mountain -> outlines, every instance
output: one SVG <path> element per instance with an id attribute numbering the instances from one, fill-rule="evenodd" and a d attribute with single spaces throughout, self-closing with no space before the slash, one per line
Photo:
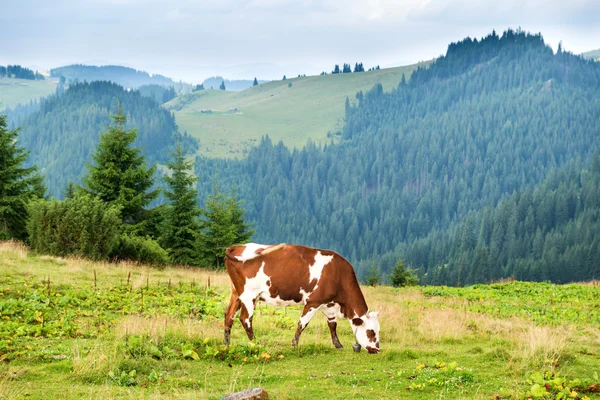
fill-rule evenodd
<path id="1" fill-rule="evenodd" d="M 103 82 L 75 83 L 62 95 L 53 95 L 41 101 L 37 110 L 25 117 L 19 123 L 21 130 L 19 137 L 22 146 L 31 151 L 29 162 L 38 166 L 41 172 L 45 175 L 49 193 L 54 196 L 61 197 L 69 181 L 80 182 L 85 170 L 86 162 L 91 162 L 91 156 L 98 144 L 100 135 L 112 122 L 110 116 L 115 114 L 120 104 L 128 117 L 126 128 L 137 128 L 138 135 L 135 145 L 140 146 L 145 154 L 148 165 L 165 162 L 168 158 L 169 149 L 174 143 L 174 136 L 177 132 L 177 126 L 171 113 L 158 105 L 153 99 L 142 96 L 138 91 L 128 91 L 115 83 Z M 184 146 L 195 152 L 197 145 L 194 140 L 184 137 Z"/>
<path id="2" fill-rule="evenodd" d="M 342 128 L 343 124 L 345 101 L 348 96 L 353 103 L 357 92 L 367 90 L 377 83 L 381 83 L 384 89 L 388 91 L 400 84 L 403 74 L 407 78 L 422 63 L 409 66 L 355 73 L 301 77 L 265 83 L 237 92 L 207 89 L 179 97 L 164 105 L 175 113 L 179 126 L 201 141 L 201 154 L 210 157 L 242 157 L 267 134 L 275 141 L 281 140 L 290 148 L 301 148 L 310 140 L 328 144 L 332 139 L 330 133 Z"/>
<path id="3" fill-rule="evenodd" d="M 222 83 L 224 82 L 227 91 L 240 91 L 249 88 L 253 86 L 253 80 L 233 80 L 225 79 L 221 76 L 217 76 L 208 78 L 203 81 L 204 88 L 209 89 L 212 87 L 214 89 L 219 89 Z M 258 80 L 258 84 L 268 82 L 269 81 L 262 80 Z"/>
<path id="4" fill-rule="evenodd" d="M 109 81 L 127 88 L 137 88 L 143 85 L 155 84 L 165 86 L 172 86 L 174 83 L 172 79 L 158 74 L 151 75 L 144 71 L 139 71 L 132 68 L 111 65 L 107 66 L 93 66 L 87 65 L 75 64 L 62 67 L 56 68 L 50 70 L 50 76 L 57 78 L 64 77 L 68 83 L 102 81 Z"/>
<path id="5" fill-rule="evenodd" d="M 419 66 L 407 82 L 402 82 L 387 93 L 379 83 L 366 93 L 358 92 L 356 105 L 346 104 L 343 127 L 336 133 L 337 143 L 320 146 L 311 141 L 301 150 L 293 150 L 266 137 L 242 159 L 218 160 L 199 156 L 196 161 L 201 199 L 210 191 L 213 176 L 218 176 L 221 188 L 235 189 L 256 229 L 255 241 L 270 243 L 298 243 L 334 249 L 350 259 L 362 277 L 373 261 L 385 275 L 400 256 L 423 274 L 447 261 L 452 249 L 439 245 L 417 256 L 407 250 L 418 241 L 435 232 L 456 237 L 460 225 L 468 216 L 497 205 L 513 193 L 531 190 L 546 180 L 551 172 L 577 166 L 580 172 L 588 167 L 594 154 L 600 152 L 600 65 L 567 52 L 554 53 L 539 35 L 509 30 L 498 36 L 495 32 L 479 40 L 469 38 L 449 45 L 445 55 L 435 60 L 429 67 Z M 475 247 L 479 233 L 473 217 L 473 227 L 464 236 L 465 246 Z M 579 279 L 582 274 L 565 274 L 561 281 Z M 498 279 L 514 272 L 504 267 Z M 569 208 L 567 219 L 580 218 Z M 593 244 L 600 232 L 591 232 Z M 509 223 L 510 212 L 502 217 Z M 577 174 L 569 174 L 570 179 L 577 180 Z M 532 213 L 544 211 L 535 206 Z"/>

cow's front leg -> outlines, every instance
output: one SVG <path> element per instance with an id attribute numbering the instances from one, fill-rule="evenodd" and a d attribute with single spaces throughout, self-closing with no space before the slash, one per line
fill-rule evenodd
<path id="1" fill-rule="evenodd" d="M 337 327 L 336 317 L 337 311 L 335 308 L 331 307 L 323 310 L 323 313 L 326 317 L 328 321 L 328 324 L 330 331 L 333 345 L 338 349 L 342 349 L 343 347 L 338 338 L 336 329 Z"/>
<path id="2" fill-rule="evenodd" d="M 249 340 L 254 340 L 254 335 L 253 331 L 252 324 L 253 315 L 255 307 L 255 299 L 250 301 L 241 301 L 241 307 L 240 320 L 248 336 Z"/>
<path id="3" fill-rule="evenodd" d="M 302 332 L 306 327 L 315 314 L 318 309 L 318 306 L 313 304 L 306 304 L 303 310 L 302 315 L 299 321 L 296 333 L 294 338 L 292 341 L 292 346 L 298 346 L 299 338 Z"/>
<path id="4" fill-rule="evenodd" d="M 235 315 L 241 306 L 241 302 L 235 289 L 232 286 L 230 301 L 225 313 L 224 324 L 224 341 L 225 345 L 230 345 L 230 334 L 231 330 L 235 317 Z"/>

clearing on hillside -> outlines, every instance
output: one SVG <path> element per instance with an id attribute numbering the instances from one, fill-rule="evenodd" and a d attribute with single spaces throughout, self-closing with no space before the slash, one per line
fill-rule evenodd
<path id="1" fill-rule="evenodd" d="M 329 132 L 334 132 L 342 127 L 346 96 L 353 102 L 357 92 L 370 90 L 376 83 L 381 83 L 385 91 L 389 91 L 400 83 L 403 73 L 407 80 L 414 69 L 420 66 L 426 66 L 429 62 L 406 66 L 356 73 L 320 75 L 294 78 L 261 84 L 239 92 L 233 92 L 208 89 L 177 97 L 164 106 L 174 112 L 181 131 L 186 131 L 194 137 L 200 140 L 199 154 L 209 157 L 242 158 L 250 147 L 258 143 L 262 136 L 269 135 L 275 143 L 282 141 L 290 148 L 302 148 L 309 139 L 322 144 L 329 143 L 332 139 L 327 137 Z"/>

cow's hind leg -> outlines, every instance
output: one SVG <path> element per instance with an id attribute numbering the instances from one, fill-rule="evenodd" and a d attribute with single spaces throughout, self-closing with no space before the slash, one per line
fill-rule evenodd
<path id="1" fill-rule="evenodd" d="M 306 327 L 315 314 L 319 307 L 318 305 L 308 303 L 304 307 L 301 318 L 300 318 L 295 336 L 292 341 L 292 346 L 298 346 L 299 338 L 302 332 Z"/>
<path id="2" fill-rule="evenodd" d="M 329 308 L 322 310 L 328 321 L 328 324 L 330 331 L 333 345 L 338 349 L 342 349 L 343 345 L 340 342 L 336 331 L 337 325 L 336 318 L 337 310 L 332 308 Z"/>
<path id="3" fill-rule="evenodd" d="M 241 301 L 241 307 L 240 320 L 248 336 L 249 340 L 254 340 L 254 335 L 252 325 L 253 314 L 254 312 L 256 300 L 250 301 Z"/>
<path id="4" fill-rule="evenodd" d="M 241 302 L 235 289 L 232 286 L 230 301 L 225 313 L 224 326 L 224 341 L 225 345 L 230 345 L 230 334 L 233 323 L 237 312 L 241 306 Z"/>

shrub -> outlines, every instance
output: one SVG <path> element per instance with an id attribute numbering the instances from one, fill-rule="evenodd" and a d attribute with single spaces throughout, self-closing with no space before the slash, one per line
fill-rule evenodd
<path id="1" fill-rule="evenodd" d="M 59 256 L 76 255 L 96 260 L 106 259 L 118 241 L 118 234 L 121 224 L 120 209 L 115 206 L 110 206 L 99 199 L 85 194 L 61 201 L 56 200 L 46 201 L 41 199 L 31 201 L 28 206 L 29 217 L 27 223 L 27 231 L 32 249 L 36 252 Z"/>
<path id="2" fill-rule="evenodd" d="M 418 279 L 415 275 L 413 270 L 405 267 L 403 260 L 399 260 L 394 267 L 390 276 L 390 282 L 393 287 L 413 286 L 418 283 Z"/>
<path id="3" fill-rule="evenodd" d="M 156 265 L 164 265 L 170 262 L 167 251 L 160 246 L 156 241 L 148 237 L 142 237 L 129 235 L 125 233 L 120 236 L 118 247 L 117 245 L 111 255 L 112 258 Z"/>

